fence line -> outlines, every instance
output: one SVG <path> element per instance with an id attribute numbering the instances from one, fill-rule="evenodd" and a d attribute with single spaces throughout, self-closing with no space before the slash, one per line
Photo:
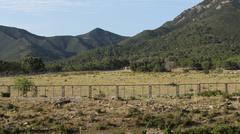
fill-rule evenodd
<path id="1" fill-rule="evenodd" d="M 236 93 L 240 93 L 240 83 L 189 83 L 177 84 L 171 83 L 173 84 L 130 84 L 122 85 L 124 84 L 108 85 L 36 85 L 31 87 L 31 91 L 27 92 L 27 96 L 40 97 L 84 97 L 88 98 L 105 97 L 128 98 L 132 97 L 139 98 L 153 98 L 160 97 L 164 96 L 177 97 L 189 94 L 197 94 L 206 91 L 213 91 L 218 90 L 230 94 Z M 15 85 L 0 85 L 0 92 L 3 96 L 4 93 L 9 93 L 11 97 L 20 97 L 22 94 L 22 92 L 15 88 Z"/>

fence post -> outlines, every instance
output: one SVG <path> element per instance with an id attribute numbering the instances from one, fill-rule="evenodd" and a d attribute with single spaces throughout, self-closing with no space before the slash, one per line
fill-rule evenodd
<path id="1" fill-rule="evenodd" d="M 33 97 L 38 97 L 38 87 L 36 86 L 32 87 L 34 88 L 33 91 Z"/>
<path id="2" fill-rule="evenodd" d="M 52 89 L 52 97 L 56 96 L 55 95 L 54 86 Z"/>
<path id="3" fill-rule="evenodd" d="M 8 86 L 7 89 L 7 93 L 9 93 L 11 97 L 11 86 Z"/>
<path id="4" fill-rule="evenodd" d="M 62 97 L 65 97 L 65 86 L 62 86 Z"/>
<path id="5" fill-rule="evenodd" d="M 198 94 L 201 93 L 201 84 L 198 84 Z"/>
<path id="6" fill-rule="evenodd" d="M 225 83 L 225 93 L 228 94 L 229 93 L 228 90 L 228 85 L 229 84 Z"/>
<path id="7" fill-rule="evenodd" d="M 92 86 L 89 86 L 89 98 L 92 99 Z"/>
<path id="8" fill-rule="evenodd" d="M 72 86 L 72 97 L 74 97 L 74 86 Z"/>
<path id="9" fill-rule="evenodd" d="M 119 99 L 120 95 L 119 97 L 119 86 L 116 86 L 116 99 Z"/>
<path id="10" fill-rule="evenodd" d="M 47 87 L 45 85 L 44 90 L 44 96 L 46 97 L 47 96 L 46 89 Z"/>
<path id="11" fill-rule="evenodd" d="M 149 93 L 148 97 L 151 98 L 152 98 L 152 85 L 149 85 Z"/>
<path id="12" fill-rule="evenodd" d="M 176 96 L 179 97 L 180 95 L 180 86 L 178 85 L 176 85 Z"/>

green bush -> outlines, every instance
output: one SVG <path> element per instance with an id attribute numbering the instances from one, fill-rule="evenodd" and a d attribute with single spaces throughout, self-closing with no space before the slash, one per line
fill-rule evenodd
<path id="1" fill-rule="evenodd" d="M 104 130 L 108 129 L 108 124 L 106 123 L 99 123 L 98 125 L 97 123 L 96 130 Z"/>
<path id="2" fill-rule="evenodd" d="M 240 92 L 236 92 L 231 95 L 233 96 L 240 96 Z"/>
<path id="3" fill-rule="evenodd" d="M 5 92 L 1 92 L 1 97 L 10 97 L 11 95 L 11 94 L 6 92 L 5 94 Z"/>
<path id="4" fill-rule="evenodd" d="M 20 90 L 21 92 L 22 90 L 22 96 L 26 96 L 28 91 L 32 90 L 31 89 L 34 85 L 34 83 L 30 80 L 26 78 L 22 77 L 24 78 L 18 78 L 16 79 L 14 84 L 15 84 L 16 89 Z"/>
<path id="5" fill-rule="evenodd" d="M 211 130 L 209 128 L 205 127 L 199 127 L 201 128 L 196 128 L 184 129 L 186 130 L 179 129 L 175 130 L 175 133 L 178 134 L 210 134 L 211 132 Z"/>
<path id="6" fill-rule="evenodd" d="M 218 124 L 220 125 L 216 125 L 212 127 L 199 127 L 195 128 L 183 129 L 175 129 L 174 133 L 179 134 L 239 134 L 240 132 L 240 126 L 236 126 L 223 124 Z"/>
<path id="7" fill-rule="evenodd" d="M 127 117 L 129 118 L 130 117 L 136 117 L 140 115 L 142 115 L 142 113 L 139 109 L 135 108 L 130 108 L 128 111 Z"/>
<path id="8" fill-rule="evenodd" d="M 0 105 L 0 109 L 1 107 L 3 110 L 10 111 L 8 110 L 13 111 L 18 111 L 18 107 L 10 103 L 6 104 L 4 104 Z"/>
<path id="9" fill-rule="evenodd" d="M 199 93 L 198 92 L 198 96 L 209 97 L 213 96 L 224 95 L 224 93 L 223 92 L 219 90 L 214 90 L 216 91 L 206 91 Z"/>
<path id="10" fill-rule="evenodd" d="M 149 114 L 139 117 L 136 123 L 139 126 L 143 126 L 147 128 L 160 128 L 162 130 L 166 129 L 168 130 L 172 130 L 180 126 L 191 126 L 194 122 L 187 116 L 183 114 L 185 113 L 177 113 L 171 114 L 171 113 L 169 114 L 165 114 L 161 116 L 154 116 Z"/>
<path id="11" fill-rule="evenodd" d="M 227 70 L 239 70 L 240 68 L 240 58 L 238 57 L 234 58 L 227 59 L 224 63 L 223 61 L 223 68 Z"/>
<path id="12" fill-rule="evenodd" d="M 218 125 L 213 128 L 213 134 L 239 134 L 240 132 L 240 127 L 238 126 L 239 127 L 227 125 L 223 124 L 224 125 Z"/>

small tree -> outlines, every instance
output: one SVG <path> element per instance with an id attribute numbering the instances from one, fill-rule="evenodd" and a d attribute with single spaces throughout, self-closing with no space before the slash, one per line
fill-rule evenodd
<path id="1" fill-rule="evenodd" d="M 197 62 L 193 62 L 191 65 L 191 68 L 194 70 L 203 70 L 203 68 L 201 64 L 202 63 Z"/>
<path id="2" fill-rule="evenodd" d="M 202 68 L 205 70 L 209 70 L 213 69 L 214 66 L 211 59 L 209 59 L 203 62 L 202 63 Z"/>
<path id="3" fill-rule="evenodd" d="M 41 58 L 30 56 L 32 55 L 28 55 L 22 59 L 21 62 L 22 67 L 25 72 L 28 73 L 41 72 L 45 70 L 45 65 L 41 59 Z"/>
<path id="4" fill-rule="evenodd" d="M 34 85 L 34 83 L 30 80 L 26 78 L 17 78 L 15 81 L 16 90 L 17 89 L 21 91 L 22 91 L 22 96 L 27 96 L 27 92 L 30 91 L 31 91 L 31 87 L 35 86 Z"/>
<path id="5" fill-rule="evenodd" d="M 223 64 L 223 68 L 227 70 L 239 70 L 240 69 L 240 65 L 235 61 L 227 60 L 229 61 L 225 61 Z"/>

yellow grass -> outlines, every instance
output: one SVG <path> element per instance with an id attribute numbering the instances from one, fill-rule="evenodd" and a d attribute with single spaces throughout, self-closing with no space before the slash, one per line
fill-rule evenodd
<path id="1" fill-rule="evenodd" d="M 222 73 L 214 73 L 206 74 L 198 72 L 184 73 L 138 73 L 119 71 L 109 71 L 107 72 L 76 72 L 60 73 L 56 73 L 39 75 L 29 76 L 24 76 L 33 80 L 36 85 L 66 85 L 64 84 L 71 85 L 78 85 L 91 84 L 95 85 L 100 84 L 100 85 L 105 84 L 150 84 L 158 83 L 156 84 L 164 83 L 162 84 L 175 83 L 209 83 L 234 82 L 240 82 L 240 74 Z M 0 80 L 0 84 L 2 85 L 13 84 L 16 77 L 1 77 Z"/>
<path id="2" fill-rule="evenodd" d="M 206 83 L 210 82 L 214 83 L 219 82 L 240 82 L 240 74 L 232 74 L 228 73 L 228 74 L 224 73 L 220 74 L 214 73 L 209 74 L 199 73 L 139 73 L 125 72 L 118 71 L 114 72 L 72 72 L 64 73 L 48 74 L 29 76 L 24 76 L 33 80 L 35 84 L 40 85 L 44 84 L 49 85 L 68 84 L 70 85 L 93 84 L 138 84 L 169 83 L 202 83 L 206 82 Z M 0 84 L 13 84 L 16 77 L 1 77 L 0 80 Z"/>

